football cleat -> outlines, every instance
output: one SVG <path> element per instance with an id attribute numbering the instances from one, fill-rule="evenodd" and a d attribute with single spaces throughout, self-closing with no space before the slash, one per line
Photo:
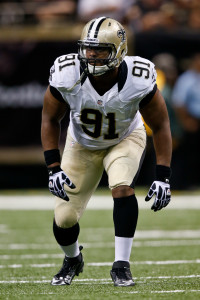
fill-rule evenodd
<path id="1" fill-rule="evenodd" d="M 51 285 L 70 285 L 75 275 L 79 277 L 79 273 L 83 272 L 84 263 L 82 253 L 80 252 L 78 256 L 73 258 L 68 258 L 70 257 L 65 256 L 62 267 L 58 273 L 54 276 L 51 282 Z M 84 248 L 81 246 L 79 247 L 80 251 Z"/>
<path id="2" fill-rule="evenodd" d="M 132 278 L 132 275 L 130 270 L 130 266 L 129 262 L 123 261 L 117 261 L 113 263 L 112 269 L 110 272 L 111 277 L 114 283 L 114 286 L 124 287 L 129 286 L 134 286 L 135 284 Z"/>

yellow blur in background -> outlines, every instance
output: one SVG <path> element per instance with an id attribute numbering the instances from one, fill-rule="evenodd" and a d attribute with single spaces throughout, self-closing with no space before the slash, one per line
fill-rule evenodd
<path id="1" fill-rule="evenodd" d="M 157 74 L 157 78 L 156 82 L 159 90 L 162 91 L 163 88 L 165 84 L 166 80 L 164 72 L 158 69 L 156 70 Z M 145 123 L 144 119 L 142 118 L 143 121 L 145 126 L 146 130 L 148 136 L 152 136 L 152 131 L 149 126 Z"/>

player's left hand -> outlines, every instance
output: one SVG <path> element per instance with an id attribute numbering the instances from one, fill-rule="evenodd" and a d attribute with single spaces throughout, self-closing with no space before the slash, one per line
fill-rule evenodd
<path id="1" fill-rule="evenodd" d="M 156 211 L 160 210 L 168 205 L 171 199 L 171 196 L 170 185 L 171 184 L 160 181 L 154 181 L 151 186 L 145 199 L 145 201 L 149 201 L 155 194 L 155 197 L 154 202 L 151 208 L 153 210 L 156 212 Z"/>
<path id="2" fill-rule="evenodd" d="M 69 178 L 65 173 L 60 167 L 61 166 L 55 166 L 57 167 L 48 168 L 49 178 L 49 191 L 54 195 L 67 201 L 69 201 L 69 197 L 68 197 L 66 192 L 64 188 L 64 183 L 72 189 L 76 188 L 75 187 L 75 186 Z"/>

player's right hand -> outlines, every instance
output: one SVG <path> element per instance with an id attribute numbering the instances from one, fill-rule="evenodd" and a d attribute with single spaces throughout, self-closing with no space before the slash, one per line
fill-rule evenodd
<path id="1" fill-rule="evenodd" d="M 48 168 L 49 178 L 49 185 L 48 183 L 49 190 L 52 194 L 67 201 L 69 201 L 69 197 L 68 197 L 64 188 L 64 183 L 72 189 L 76 188 L 75 187 L 75 186 L 69 178 L 65 173 L 60 167 L 61 166 L 54 166 L 56 167 Z"/>

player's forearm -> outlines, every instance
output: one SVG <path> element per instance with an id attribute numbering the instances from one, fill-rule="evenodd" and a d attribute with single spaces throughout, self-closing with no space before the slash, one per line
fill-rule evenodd
<path id="1" fill-rule="evenodd" d="M 53 149 L 57 149 L 59 148 L 60 130 L 60 126 L 59 122 L 53 121 L 44 121 L 42 122 L 41 133 L 41 137 L 43 149 L 44 151 Z"/>
<path id="2" fill-rule="evenodd" d="M 46 164 L 48 167 L 52 167 L 59 166 L 60 164 L 59 144 L 60 132 L 60 126 L 59 122 L 44 122 L 43 120 L 41 130 L 41 137 L 45 160 Z"/>
<path id="3" fill-rule="evenodd" d="M 166 124 L 166 125 L 155 132 L 153 132 L 153 139 L 156 156 L 156 163 L 157 165 L 170 166 L 171 162 L 172 152 L 172 141 L 171 134 L 170 130 L 169 125 Z"/>

